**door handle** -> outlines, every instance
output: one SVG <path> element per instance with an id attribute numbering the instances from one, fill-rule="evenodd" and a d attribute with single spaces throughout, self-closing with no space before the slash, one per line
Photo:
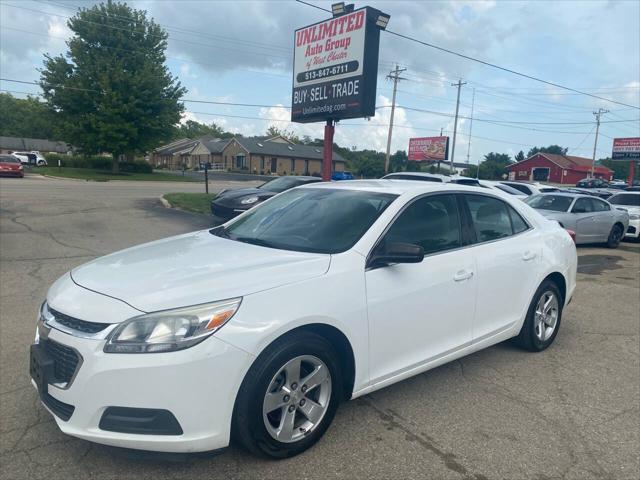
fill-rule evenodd
<path id="1" fill-rule="evenodd" d="M 537 255 L 535 252 L 529 251 L 525 251 L 523 255 L 522 254 L 522 259 L 525 261 L 529 261 L 535 259 Z"/>
<path id="2" fill-rule="evenodd" d="M 454 276 L 454 281 L 458 282 L 463 281 L 469 279 L 473 277 L 473 271 L 467 270 L 459 270 Z"/>

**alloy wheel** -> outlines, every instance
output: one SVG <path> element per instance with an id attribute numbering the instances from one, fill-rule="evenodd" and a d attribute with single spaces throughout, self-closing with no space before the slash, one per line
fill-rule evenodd
<path id="1" fill-rule="evenodd" d="M 534 331 L 537 338 L 543 342 L 547 341 L 553 334 L 557 324 L 559 309 L 558 299 L 554 292 L 548 290 L 542 294 L 536 307 L 534 319 Z"/>
<path id="2" fill-rule="evenodd" d="M 263 420 L 268 433 L 276 440 L 285 443 L 293 443 L 303 438 L 316 429 L 321 422 L 328 408 L 331 397 L 332 384 L 329 369 L 323 361 L 313 355 L 304 355 L 293 358 L 280 368 L 271 381 L 263 399 Z"/>

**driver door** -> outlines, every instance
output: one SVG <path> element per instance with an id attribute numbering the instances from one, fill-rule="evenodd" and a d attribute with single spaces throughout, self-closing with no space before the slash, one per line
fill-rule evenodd
<path id="1" fill-rule="evenodd" d="M 419 245 L 424 248 L 425 256 L 422 262 L 385 265 L 366 269 L 365 275 L 370 336 L 370 374 L 373 385 L 410 371 L 468 345 L 471 341 L 476 297 L 475 260 L 470 248 L 461 248 L 464 244 L 457 196 L 453 194 L 436 194 L 420 197 L 409 204 L 396 218 L 375 248 L 383 248 L 385 242 L 400 242 Z"/>

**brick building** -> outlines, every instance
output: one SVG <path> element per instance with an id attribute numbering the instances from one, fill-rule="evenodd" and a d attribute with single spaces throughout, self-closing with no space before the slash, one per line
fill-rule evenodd
<path id="1" fill-rule="evenodd" d="M 307 175 L 320 174 L 323 155 L 323 147 L 296 144 L 281 136 L 274 137 L 235 137 L 230 139 L 204 138 L 195 140 L 183 139 L 166 145 L 155 150 L 151 158 L 151 163 L 156 167 L 165 167 L 173 169 L 180 169 L 184 166 L 194 169 L 205 163 L 210 163 L 213 170 L 238 171 L 246 171 L 251 173 L 284 175 L 289 174 Z M 338 153 L 333 152 L 333 171 L 345 171 L 346 161 Z"/>

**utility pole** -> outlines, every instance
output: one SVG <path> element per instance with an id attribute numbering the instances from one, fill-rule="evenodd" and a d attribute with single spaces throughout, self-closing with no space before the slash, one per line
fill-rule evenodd
<path id="1" fill-rule="evenodd" d="M 387 144 L 385 160 L 385 174 L 388 173 L 389 168 L 390 152 L 392 136 L 393 125 L 395 109 L 396 99 L 397 85 L 399 80 L 404 80 L 404 78 L 400 77 L 400 74 L 406 70 L 406 68 L 400 69 L 396 63 L 396 68 L 387 75 L 387 79 L 391 79 L 394 81 L 391 110 Z"/>
<path id="2" fill-rule="evenodd" d="M 456 140 L 457 128 L 458 115 L 459 111 L 459 107 L 460 95 L 461 87 L 467 83 L 460 80 L 456 83 L 450 86 L 457 86 L 458 89 L 457 94 L 457 98 L 455 115 L 454 126 L 453 139 L 452 152 L 450 161 L 450 165 L 451 175 L 454 171 L 454 161 Z"/>
<path id="3" fill-rule="evenodd" d="M 473 88 L 472 101 L 471 111 L 470 122 L 469 136 L 468 143 L 468 147 L 466 163 L 469 164 L 470 155 L 471 137 L 473 121 L 474 106 L 475 98 L 475 87 Z"/>
<path id="4" fill-rule="evenodd" d="M 602 108 L 599 108 L 597 112 L 593 112 L 596 118 L 597 126 L 596 124 L 596 129 L 594 145 L 592 161 L 591 173 L 591 177 L 594 177 L 596 152 L 599 132 L 600 120 L 601 115 L 610 111 Z"/>

